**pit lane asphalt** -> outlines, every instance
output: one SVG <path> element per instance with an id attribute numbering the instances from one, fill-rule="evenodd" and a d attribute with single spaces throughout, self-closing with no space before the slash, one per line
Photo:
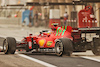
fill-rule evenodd
<path id="1" fill-rule="evenodd" d="M 55 54 L 51 54 L 51 53 L 44 55 L 46 54 L 40 53 L 32 53 L 28 52 L 30 53 L 22 53 L 24 54 L 31 57 L 41 60 L 54 65 L 58 67 L 100 67 L 100 63 L 98 62 L 85 59 L 84 59 L 79 56 L 75 56 L 75 54 L 70 57 L 64 55 L 61 57 L 56 56 Z"/>
<path id="2" fill-rule="evenodd" d="M 74 54 L 71 57 L 67 57 L 68 56 L 58 57 L 55 54 L 47 54 L 46 55 L 42 53 L 25 53 L 23 52 L 21 54 L 23 54 L 33 58 L 32 57 L 49 63 L 58 66 L 58 67 L 100 67 L 100 63 L 95 61 L 87 60 L 87 59 L 83 59 L 83 58 L 81 58 L 81 56 L 89 56 L 90 57 L 96 58 L 100 60 L 100 58 L 97 58 L 97 57 L 100 57 L 100 56 L 89 55 L 90 53 L 87 53 L 87 52 L 85 54 L 82 53 L 81 55 L 80 53 Z M 38 34 L 38 31 L 46 28 L 42 28 L 41 26 L 40 28 L 34 28 L 32 27 L 32 28 L 27 28 L 27 27 L 23 28 L 22 27 L 17 27 L 17 26 L 8 26 L 8 25 L 5 26 L 5 25 L 4 26 L 2 25 L 2 26 L 0 26 L 0 30 L 1 32 L 0 32 L 0 36 L 4 36 L 4 37 L 15 37 L 17 40 L 21 40 L 23 38 L 23 36 L 27 36 L 27 34 L 32 33 L 34 32 L 35 34 Z M 12 66 L 10 64 L 8 65 L 9 62 L 9 60 L 11 61 L 15 61 L 19 59 L 20 61 L 23 61 L 24 60 L 24 58 L 18 58 L 19 56 L 17 55 L 18 56 L 17 59 L 14 57 L 15 55 L 9 56 L 9 55 L 2 55 L 1 53 L 0 56 L 2 56 L 1 58 L 2 58 L 2 60 L 0 60 L 1 63 L 4 63 L 5 66 L 3 66 L 1 65 L 0 67 L 6 67 L 8 65 L 8 67 Z M 28 60 L 26 62 L 25 61 L 23 65 L 26 64 L 27 65 L 27 63 L 29 63 L 30 62 L 31 63 L 29 67 L 32 67 L 32 64 L 31 61 Z M 13 67 L 18 67 L 19 64 L 20 62 L 18 63 L 18 62 L 17 63 L 18 65 L 16 65 L 16 63 L 13 63 L 14 66 Z M 5 61 L 3 60 L 7 60 L 7 58 L 12 58 L 13 57 L 13 59 L 9 59 L 8 62 Z M 40 66 L 36 66 L 36 67 L 41 67 L 41 65 Z M 35 63 L 36 65 L 39 65 L 39 64 Z M 5 58 L 2 57 L 5 56 Z M 25 59 L 26 60 L 26 59 Z M 34 62 L 33 62 L 34 63 Z M 21 65 L 21 64 L 20 64 Z M 33 64 L 34 65 L 34 64 Z M 27 67 L 27 66 L 26 67 Z"/>

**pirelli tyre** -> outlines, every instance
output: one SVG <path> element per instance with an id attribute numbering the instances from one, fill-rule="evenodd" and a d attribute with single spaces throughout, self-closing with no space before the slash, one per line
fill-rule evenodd
<path id="1" fill-rule="evenodd" d="M 62 56 L 64 54 L 68 56 L 72 56 L 71 55 L 73 51 L 73 46 L 71 40 L 67 38 L 63 38 L 56 40 L 55 47 L 55 52 L 57 56 Z"/>
<path id="2" fill-rule="evenodd" d="M 26 52 L 29 52 L 30 51 L 28 42 L 25 48 Z"/>
<path id="3" fill-rule="evenodd" d="M 94 55 L 99 56 L 100 56 L 100 38 L 93 38 L 92 47 L 92 51 Z"/>
<path id="4" fill-rule="evenodd" d="M 16 50 L 16 42 L 15 38 L 9 37 L 7 37 L 3 42 L 3 50 L 5 54 L 14 54 Z"/>

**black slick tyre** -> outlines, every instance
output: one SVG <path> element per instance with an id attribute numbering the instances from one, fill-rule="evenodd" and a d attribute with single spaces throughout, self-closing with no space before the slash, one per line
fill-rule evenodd
<path id="1" fill-rule="evenodd" d="M 93 38 L 92 49 L 93 54 L 97 56 L 100 56 L 100 38 Z"/>
<path id="2" fill-rule="evenodd" d="M 8 37 L 4 40 L 3 45 L 3 50 L 5 54 L 14 54 L 16 50 L 16 42 L 15 38 L 9 37 Z"/>
<path id="3" fill-rule="evenodd" d="M 29 48 L 28 42 L 25 49 L 27 53 L 28 52 L 30 51 Z"/>
<path id="4" fill-rule="evenodd" d="M 55 49 L 56 55 L 61 56 L 63 55 L 61 54 L 64 54 L 68 56 L 72 56 L 71 55 L 73 51 L 73 45 L 71 40 L 67 38 L 60 38 L 62 39 L 58 39 L 55 44 Z M 59 47 L 60 48 L 57 47 L 58 45 Z M 57 51 L 57 49 L 58 49 L 58 50 Z"/>

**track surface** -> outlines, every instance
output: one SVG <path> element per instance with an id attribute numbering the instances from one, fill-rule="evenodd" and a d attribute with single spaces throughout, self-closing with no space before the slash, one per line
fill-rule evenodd
<path id="1" fill-rule="evenodd" d="M 54 54 L 48 54 L 44 55 L 43 53 L 24 53 L 24 54 L 37 59 L 44 61 L 57 66 L 58 67 L 100 67 L 100 63 L 98 62 L 93 61 L 81 58 L 81 56 L 77 56 L 73 55 L 71 57 L 65 56 L 63 55 L 62 57 L 58 57 Z"/>

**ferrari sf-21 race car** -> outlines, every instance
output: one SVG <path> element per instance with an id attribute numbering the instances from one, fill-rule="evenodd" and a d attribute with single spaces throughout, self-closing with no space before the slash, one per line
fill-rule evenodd
<path id="1" fill-rule="evenodd" d="M 79 51 L 83 52 L 84 50 L 84 53 L 87 49 L 87 44 L 90 44 L 91 46 L 92 52 L 96 55 L 100 55 L 100 48 L 96 48 L 99 46 L 100 46 L 99 44 L 98 46 L 96 42 L 95 44 L 96 41 L 100 40 L 99 38 L 93 38 L 92 45 L 91 44 L 89 41 L 88 43 L 85 37 L 83 38 L 82 39 L 81 34 L 82 30 L 81 32 L 78 28 L 73 28 L 70 26 L 66 26 L 58 27 L 55 23 L 53 28 L 50 29 L 52 30 L 45 30 L 41 31 L 39 35 L 35 36 L 34 36 L 31 34 L 29 34 L 29 36 L 23 38 L 21 42 L 18 42 L 14 39 L 16 38 L 8 37 L 6 38 L 3 43 L 4 51 L 5 54 L 14 54 L 17 48 L 18 49 L 25 49 L 26 51 L 27 52 L 35 50 L 35 52 L 44 52 L 44 53 L 48 52 L 52 52 L 56 54 L 58 56 L 62 56 L 64 54 L 68 56 L 70 56 L 71 55 L 73 51 Z"/>

